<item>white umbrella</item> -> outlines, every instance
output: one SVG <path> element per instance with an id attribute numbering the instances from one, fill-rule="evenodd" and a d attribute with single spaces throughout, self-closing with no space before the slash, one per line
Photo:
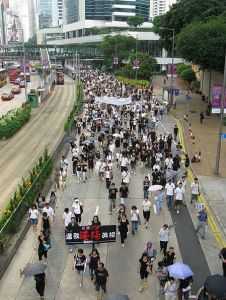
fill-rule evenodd
<path id="1" fill-rule="evenodd" d="M 117 133 L 114 133 L 113 136 L 116 137 L 121 137 L 121 134 Z"/>
<path id="2" fill-rule="evenodd" d="M 161 190 L 163 187 L 162 185 L 152 185 L 148 190 L 148 191 L 153 192 Z"/>

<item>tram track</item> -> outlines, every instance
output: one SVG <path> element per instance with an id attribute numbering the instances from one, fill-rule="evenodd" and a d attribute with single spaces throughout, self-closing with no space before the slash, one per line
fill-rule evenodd
<path id="1" fill-rule="evenodd" d="M 52 153 L 62 137 L 63 133 L 63 124 L 74 102 L 74 81 L 66 77 L 64 86 L 57 86 L 56 88 L 46 103 L 44 103 L 39 113 L 22 128 L 0 151 L 0 210 L 2 210 L 13 194 L 21 180 L 22 177 L 26 177 L 29 171 L 42 154 L 45 148 L 48 147 L 50 153 Z"/>

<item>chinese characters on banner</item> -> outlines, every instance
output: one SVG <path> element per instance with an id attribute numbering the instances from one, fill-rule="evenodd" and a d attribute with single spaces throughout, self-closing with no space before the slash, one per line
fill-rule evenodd
<path id="1" fill-rule="evenodd" d="M 220 113 L 221 101 L 222 88 L 222 84 L 220 83 L 215 83 L 213 87 L 212 94 L 212 113 Z M 224 110 L 224 114 L 226 111 L 226 92 L 225 95 Z"/>
<path id="2" fill-rule="evenodd" d="M 175 76 L 176 78 L 177 72 L 177 66 L 176 65 L 168 64 L 167 67 L 167 75 L 170 76 L 171 76 L 172 73 L 174 78 Z"/>
<path id="3" fill-rule="evenodd" d="M 89 225 L 91 226 L 82 226 L 78 228 L 71 230 L 66 230 L 65 233 L 65 240 L 67 245 L 70 244 L 85 244 L 99 242 L 97 243 L 102 243 L 115 242 L 116 240 L 116 225 L 110 225 L 98 226 L 100 227 Z"/>

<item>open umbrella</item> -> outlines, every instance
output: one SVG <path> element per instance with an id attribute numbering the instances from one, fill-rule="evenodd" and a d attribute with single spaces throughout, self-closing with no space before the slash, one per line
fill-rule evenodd
<path id="1" fill-rule="evenodd" d="M 121 134 L 117 133 L 114 133 L 113 136 L 116 137 L 121 137 Z"/>
<path id="2" fill-rule="evenodd" d="M 101 131 L 105 132 L 109 132 L 110 130 L 111 129 L 107 127 L 103 127 L 102 126 Z"/>
<path id="3" fill-rule="evenodd" d="M 43 273 L 47 266 L 46 264 L 41 263 L 37 262 L 39 263 L 28 263 L 24 269 L 22 271 L 21 269 L 21 274 L 25 275 L 26 276 L 34 276 L 34 275 Z"/>
<path id="4" fill-rule="evenodd" d="M 96 142 L 97 140 L 97 138 L 95 137 L 91 137 L 87 139 L 89 142 Z"/>
<path id="5" fill-rule="evenodd" d="M 193 275 L 193 273 L 189 266 L 185 264 L 178 262 L 174 263 L 174 264 L 167 267 L 169 272 L 170 276 L 175 278 L 178 279 L 182 279 L 182 280 L 187 278 Z"/>
<path id="6" fill-rule="evenodd" d="M 213 296 L 221 298 L 226 296 L 226 277 L 224 277 L 218 274 L 213 275 L 207 276 L 207 277 L 205 281 L 204 286 L 209 294 L 213 295 Z"/>
<path id="7" fill-rule="evenodd" d="M 129 300 L 129 297 L 127 295 L 119 294 L 116 294 L 109 296 L 105 299 L 108 300 Z"/>
<path id="8" fill-rule="evenodd" d="M 93 143 L 87 139 L 87 140 L 82 141 L 81 144 L 83 145 Z"/>
<path id="9" fill-rule="evenodd" d="M 153 185 L 147 190 L 153 192 L 161 190 L 163 187 L 162 185 Z"/>
<path id="10" fill-rule="evenodd" d="M 68 136 L 64 138 L 64 141 L 67 143 L 73 142 L 77 140 L 75 136 Z"/>

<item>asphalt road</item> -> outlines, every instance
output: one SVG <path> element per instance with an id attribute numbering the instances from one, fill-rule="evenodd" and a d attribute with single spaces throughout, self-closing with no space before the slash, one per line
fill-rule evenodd
<path id="1" fill-rule="evenodd" d="M 21 94 L 14 95 L 14 97 L 12 100 L 8 101 L 3 101 L 0 99 L 0 117 L 5 114 L 10 110 L 20 107 L 25 100 L 25 90 L 23 87 L 21 90 Z M 40 76 L 32 73 L 31 76 L 31 80 L 28 84 L 27 90 L 29 93 L 30 89 L 34 89 L 40 86 Z M 10 91 L 14 85 L 9 83 L 8 84 L 1 88 L 0 91 L 0 98 L 3 92 Z"/>
<path id="2" fill-rule="evenodd" d="M 63 125 L 66 118 L 73 105 L 74 97 L 74 81 L 66 77 L 64 86 L 56 86 L 54 91 L 51 94 L 48 100 L 43 103 L 40 108 L 32 109 L 32 117 L 30 121 L 13 137 L 5 144 L 3 141 L 4 146 L 0 150 L 0 210 L 1 210 L 13 194 L 21 180 L 22 177 L 26 177 L 28 170 L 30 170 L 41 155 L 46 147 L 48 147 L 50 153 L 53 151 L 60 140 L 64 132 Z"/>

